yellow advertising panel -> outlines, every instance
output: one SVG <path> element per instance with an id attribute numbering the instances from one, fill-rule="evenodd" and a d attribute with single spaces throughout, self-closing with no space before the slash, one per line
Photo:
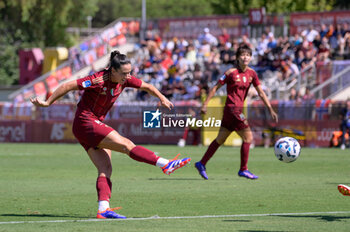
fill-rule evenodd
<path id="1" fill-rule="evenodd" d="M 60 48 L 46 48 L 44 51 L 44 59 L 42 73 L 43 74 L 47 73 L 47 72 L 55 70 L 59 65 L 68 59 L 68 49 L 63 47 L 58 47 Z"/>
<path id="2" fill-rule="evenodd" d="M 213 117 L 216 119 L 221 120 L 222 118 L 224 106 L 225 104 L 226 96 L 214 96 L 210 101 L 207 108 L 207 112 L 203 117 L 203 121 L 209 118 L 209 117 Z M 202 144 L 206 146 L 209 146 L 212 141 L 216 138 L 219 130 L 219 128 L 207 128 L 203 127 L 202 130 Z M 224 144 L 224 145 L 229 146 L 239 146 L 243 143 L 241 139 L 236 132 L 233 132 L 227 139 Z"/>

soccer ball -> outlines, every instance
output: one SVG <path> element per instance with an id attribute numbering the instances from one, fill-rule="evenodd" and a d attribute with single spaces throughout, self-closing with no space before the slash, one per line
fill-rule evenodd
<path id="1" fill-rule="evenodd" d="M 289 137 L 281 137 L 275 144 L 274 148 L 274 152 L 278 160 L 279 160 L 286 163 L 294 162 L 299 156 L 300 155 L 301 147 L 299 143 L 295 138 Z"/>

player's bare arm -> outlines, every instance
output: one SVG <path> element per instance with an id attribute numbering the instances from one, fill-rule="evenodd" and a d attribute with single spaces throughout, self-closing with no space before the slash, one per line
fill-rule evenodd
<path id="1" fill-rule="evenodd" d="M 37 97 L 30 99 L 31 102 L 35 105 L 41 107 L 48 107 L 58 99 L 63 96 L 67 93 L 72 90 L 78 90 L 78 86 L 76 80 L 74 80 L 66 83 L 64 83 L 57 88 L 53 93 L 46 101 L 42 100 Z"/>
<path id="2" fill-rule="evenodd" d="M 209 93 L 206 99 L 202 105 L 201 110 L 202 113 L 205 114 L 206 114 L 207 110 L 207 106 L 212 97 L 216 95 L 215 94 L 219 88 L 220 89 L 222 87 L 222 83 L 221 85 L 219 81 L 209 92 Z M 228 70 L 225 73 L 226 76 L 230 75 L 235 69 L 236 68 L 232 68 Z"/>
<path id="3" fill-rule="evenodd" d="M 271 115 L 271 116 L 276 123 L 278 122 L 278 116 L 274 110 L 273 109 L 266 95 L 261 86 L 262 85 L 259 85 L 255 87 L 257 91 L 260 98 L 261 98 L 265 105 L 268 109 Z"/>
<path id="4" fill-rule="evenodd" d="M 207 110 L 207 106 L 212 97 L 216 95 L 215 94 L 219 88 L 220 89 L 222 86 L 219 82 L 212 88 L 211 88 L 207 97 L 203 104 L 202 103 L 201 112 L 204 114 L 206 114 Z"/>
<path id="5" fill-rule="evenodd" d="M 142 83 L 140 89 L 141 89 L 147 92 L 153 96 L 157 97 L 159 98 L 162 105 L 163 106 L 170 110 L 174 107 L 173 103 L 171 102 L 161 93 L 152 85 L 144 82 L 142 80 Z"/>

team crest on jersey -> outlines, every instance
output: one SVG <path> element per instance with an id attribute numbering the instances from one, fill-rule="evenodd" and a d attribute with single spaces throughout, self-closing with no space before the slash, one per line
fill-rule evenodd
<path id="1" fill-rule="evenodd" d="M 82 86 L 85 88 L 92 86 L 91 85 L 91 81 L 89 80 L 85 80 L 87 81 L 82 82 Z"/>
<path id="2" fill-rule="evenodd" d="M 102 91 L 99 93 L 102 95 L 106 95 L 107 87 L 104 87 Z"/>
<path id="3" fill-rule="evenodd" d="M 249 79 L 249 83 L 251 83 L 253 78 L 250 76 Z"/>

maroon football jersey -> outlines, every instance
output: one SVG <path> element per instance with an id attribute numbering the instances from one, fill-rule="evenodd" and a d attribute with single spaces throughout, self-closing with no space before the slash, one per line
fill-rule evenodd
<path id="1" fill-rule="evenodd" d="M 227 97 L 225 105 L 225 108 L 229 107 L 235 111 L 239 111 L 241 112 L 244 105 L 244 101 L 247 95 L 249 89 L 252 83 L 255 87 L 261 84 L 260 83 L 258 77 L 255 71 L 251 68 L 247 68 L 245 72 L 239 69 L 235 68 L 229 75 L 224 75 L 218 80 L 221 85 L 227 84 Z"/>
<path id="2" fill-rule="evenodd" d="M 110 81 L 110 73 L 108 70 L 104 70 L 88 76 L 83 78 L 77 79 L 77 83 L 80 90 L 85 90 L 78 105 L 77 111 L 82 114 L 86 116 L 93 116 L 97 117 L 101 121 L 103 121 L 106 115 L 125 87 L 141 88 L 142 81 L 133 76 L 129 79 L 126 80 L 124 84 L 121 84 Z"/>

